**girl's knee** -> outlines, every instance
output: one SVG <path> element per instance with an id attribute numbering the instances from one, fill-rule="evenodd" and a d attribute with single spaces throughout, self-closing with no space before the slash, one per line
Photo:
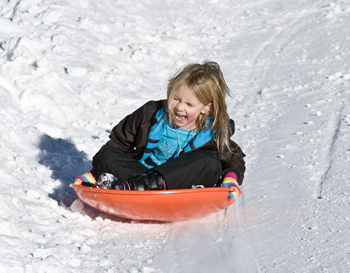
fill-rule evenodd
<path id="1" fill-rule="evenodd" d="M 204 151 L 200 151 L 200 156 L 203 161 L 203 163 L 207 163 L 207 165 L 212 166 L 221 166 L 221 162 L 220 160 L 212 151 L 208 150 L 202 150 Z"/>

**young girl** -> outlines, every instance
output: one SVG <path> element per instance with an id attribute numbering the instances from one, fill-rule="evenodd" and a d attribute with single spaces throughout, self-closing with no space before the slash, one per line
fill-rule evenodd
<path id="1" fill-rule="evenodd" d="M 229 199 L 237 198 L 241 192 L 238 186 L 242 184 L 245 169 L 244 154 L 238 145 L 230 139 L 234 132 L 234 122 L 228 117 L 225 99 L 226 95 L 230 95 L 230 91 L 225 81 L 219 65 L 214 62 L 207 62 L 203 64 L 192 64 L 188 65 L 174 75 L 169 81 L 167 92 L 167 100 L 157 101 L 150 101 L 125 118 L 113 128 L 110 139 L 93 158 L 93 170 L 76 179 L 76 183 L 80 184 L 84 181 L 104 189 L 131 190 L 157 190 L 190 188 L 197 186 L 211 187 L 220 185 L 234 188 Z"/>

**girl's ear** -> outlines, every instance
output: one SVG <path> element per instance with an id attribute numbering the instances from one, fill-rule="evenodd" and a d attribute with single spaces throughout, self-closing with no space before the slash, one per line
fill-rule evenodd
<path id="1" fill-rule="evenodd" d="M 205 114 L 209 112 L 212 108 L 212 103 L 209 103 L 209 104 L 203 107 L 201 111 L 202 114 Z"/>

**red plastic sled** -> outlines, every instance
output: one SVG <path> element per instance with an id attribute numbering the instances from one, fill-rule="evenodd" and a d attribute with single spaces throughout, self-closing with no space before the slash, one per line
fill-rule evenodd
<path id="1" fill-rule="evenodd" d="M 223 187 L 216 187 L 189 189 L 174 190 L 136 191 L 108 190 L 73 184 L 69 185 L 75 189 L 77 196 L 85 203 L 97 209 L 109 214 L 128 219 L 143 220 L 168 221 L 180 221 L 203 217 L 210 214 L 226 208 L 232 204 L 234 200 L 230 201 L 228 198 L 230 189 Z"/>

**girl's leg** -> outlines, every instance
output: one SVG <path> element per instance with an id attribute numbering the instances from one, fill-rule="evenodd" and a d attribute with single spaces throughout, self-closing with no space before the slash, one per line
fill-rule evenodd
<path id="1" fill-rule="evenodd" d="M 122 181 L 124 181 L 132 177 L 145 173 L 149 169 L 146 167 L 137 160 L 133 158 L 127 154 L 121 149 L 116 147 L 112 147 L 104 146 L 93 158 L 93 165 L 94 169 L 93 174 L 97 179 L 103 173 L 110 173 Z"/>
<path id="2" fill-rule="evenodd" d="M 166 181 L 167 189 L 183 189 L 190 188 L 194 185 L 202 185 L 206 187 L 214 186 L 219 180 L 222 174 L 222 165 L 220 160 L 210 150 L 196 150 L 180 156 L 152 169 L 153 170 L 161 174 Z"/>

